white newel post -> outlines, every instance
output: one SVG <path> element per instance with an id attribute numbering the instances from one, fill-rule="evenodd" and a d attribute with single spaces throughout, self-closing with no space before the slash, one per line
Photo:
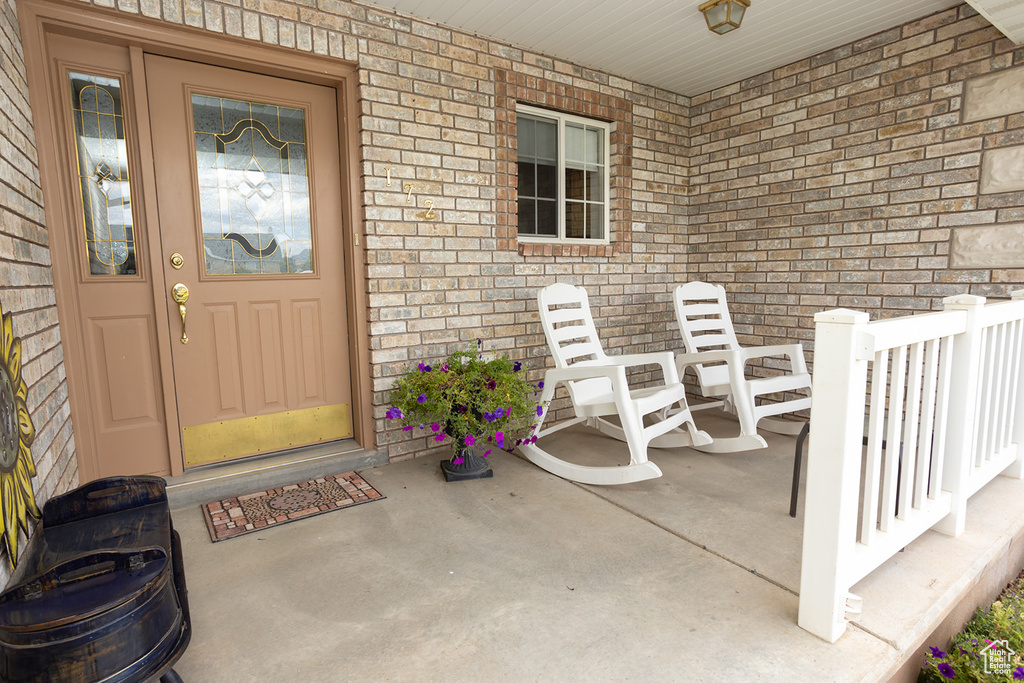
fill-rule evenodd
<path id="1" fill-rule="evenodd" d="M 1017 460 L 1003 472 L 1005 476 L 1018 479 L 1024 479 L 1024 380 L 1018 383 L 1018 390 L 1014 408 L 1012 439 L 1017 445 Z M 1013 301 L 1024 301 L 1024 289 L 1012 292 L 1011 297 Z M 1020 369 L 1024 372 L 1024 366 Z"/>
<path id="2" fill-rule="evenodd" d="M 984 297 L 965 294 L 943 298 L 944 310 L 965 310 L 967 315 L 965 332 L 954 337 L 953 359 L 950 384 L 945 459 L 943 467 L 942 488 L 951 492 L 951 513 L 933 527 L 936 531 L 953 536 L 959 536 L 965 529 L 966 507 L 970 490 L 969 485 L 976 429 L 980 365 L 982 350 L 982 344 L 979 314 L 986 301 Z"/>
<path id="3" fill-rule="evenodd" d="M 850 584 L 844 575 L 856 542 L 860 471 L 868 362 L 858 358 L 858 347 L 867 328 L 869 314 L 845 309 L 816 313 L 811 418 L 807 464 L 807 483 L 798 622 L 801 627 L 830 642 L 835 642 L 846 630 L 846 600 Z"/>

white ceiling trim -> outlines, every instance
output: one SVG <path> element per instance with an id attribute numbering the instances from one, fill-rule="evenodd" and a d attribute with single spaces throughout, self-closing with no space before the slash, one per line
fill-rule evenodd
<path id="1" fill-rule="evenodd" d="M 967 0 L 974 8 L 1016 44 L 1024 43 L 1024 3 L 1019 0 Z"/>

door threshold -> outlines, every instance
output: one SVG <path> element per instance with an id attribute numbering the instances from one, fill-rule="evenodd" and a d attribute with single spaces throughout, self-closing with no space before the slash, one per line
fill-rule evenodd
<path id="1" fill-rule="evenodd" d="M 178 477 L 166 477 L 168 502 L 171 509 L 178 509 L 225 498 L 277 487 L 339 473 L 387 464 L 388 460 L 385 451 L 367 451 L 351 440 L 341 441 L 304 447 L 278 453 L 192 468 Z"/>

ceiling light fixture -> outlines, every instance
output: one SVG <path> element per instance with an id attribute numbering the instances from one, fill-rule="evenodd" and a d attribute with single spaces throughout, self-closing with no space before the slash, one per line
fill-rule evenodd
<path id="1" fill-rule="evenodd" d="M 710 0 L 699 6 L 699 11 L 704 14 L 709 30 L 719 34 L 723 34 L 740 27 L 745 11 L 750 5 L 750 0 Z"/>

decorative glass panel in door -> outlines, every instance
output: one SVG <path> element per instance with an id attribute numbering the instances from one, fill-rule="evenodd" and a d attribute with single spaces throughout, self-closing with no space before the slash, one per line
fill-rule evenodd
<path id="1" fill-rule="evenodd" d="M 311 273 L 313 269 L 305 116 L 304 110 L 227 98 L 192 94 L 192 113 L 196 150 L 206 274 L 260 274 Z"/>
<path id="2" fill-rule="evenodd" d="M 119 79 L 71 72 L 69 76 L 72 99 L 72 110 L 87 259 L 90 275 L 132 275 L 136 274 L 135 243 L 131 210 L 127 150 Z"/>

